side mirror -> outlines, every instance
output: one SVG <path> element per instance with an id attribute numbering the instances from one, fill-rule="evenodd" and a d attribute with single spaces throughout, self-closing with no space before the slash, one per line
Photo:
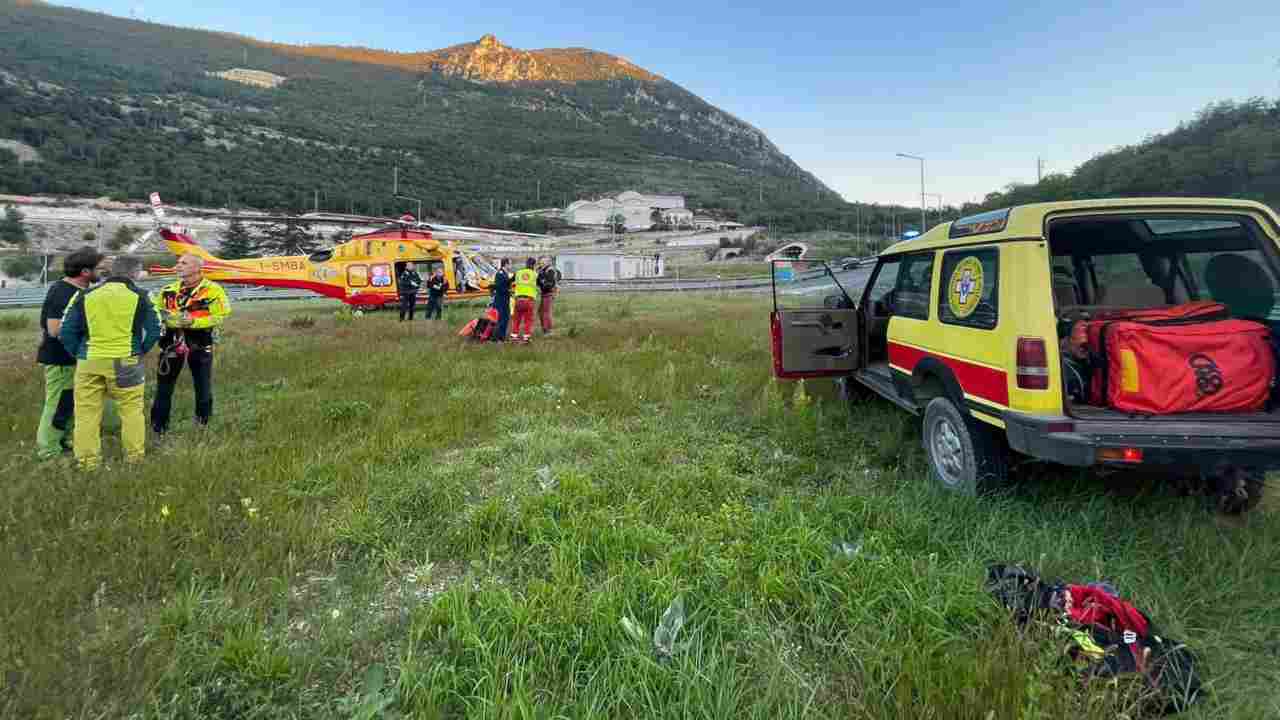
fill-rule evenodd
<path id="1" fill-rule="evenodd" d="M 823 307 L 827 309 L 847 309 L 852 306 L 842 294 L 835 294 L 833 295 L 829 295 L 824 298 Z"/>

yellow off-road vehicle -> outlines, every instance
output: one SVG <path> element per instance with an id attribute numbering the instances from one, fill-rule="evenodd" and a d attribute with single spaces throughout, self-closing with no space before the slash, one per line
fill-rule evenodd
<path id="1" fill-rule="evenodd" d="M 820 263 L 775 262 L 771 324 L 774 371 L 779 378 L 836 377 L 852 402 L 859 402 L 866 387 L 906 411 L 923 416 L 923 439 L 932 479 L 948 490 L 972 493 L 1006 478 L 1009 452 L 1069 465 L 1154 466 L 1195 471 L 1215 482 L 1226 510 L 1243 510 L 1261 495 L 1265 470 L 1280 465 L 1280 413 L 1269 405 L 1257 412 L 1135 415 L 1069 397 L 1064 371 L 1066 336 L 1075 321 L 1118 309 L 1162 308 L 1211 299 L 1227 306 L 1232 315 L 1260 320 L 1272 328 L 1280 321 L 1280 216 L 1260 203 L 1227 199 L 1141 198 L 1035 204 L 989 212 L 938 225 L 922 235 L 886 248 L 872 269 L 834 270 Z"/>

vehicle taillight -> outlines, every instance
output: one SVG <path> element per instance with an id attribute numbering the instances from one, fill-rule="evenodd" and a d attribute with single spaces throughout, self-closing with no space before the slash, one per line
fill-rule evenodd
<path id="1" fill-rule="evenodd" d="M 1096 456 L 1099 462 L 1143 463 L 1144 455 L 1142 448 L 1124 447 L 1126 448 L 1103 448 L 1098 450 Z"/>
<path id="2" fill-rule="evenodd" d="M 1016 379 L 1018 388 L 1032 390 L 1044 390 L 1049 388 L 1049 374 L 1046 345 L 1042 338 L 1033 338 L 1021 337 L 1017 339 L 1016 358 Z"/>

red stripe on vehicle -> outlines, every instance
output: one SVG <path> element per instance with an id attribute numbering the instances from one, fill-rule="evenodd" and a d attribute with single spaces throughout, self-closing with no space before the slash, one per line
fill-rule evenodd
<path id="1" fill-rule="evenodd" d="M 888 343 L 889 363 L 912 373 L 920 361 L 926 357 L 931 357 L 947 366 L 955 376 L 965 393 L 998 405 L 1007 406 L 1009 402 L 1007 372 L 961 360 L 931 353 L 917 348 L 897 343 Z"/>

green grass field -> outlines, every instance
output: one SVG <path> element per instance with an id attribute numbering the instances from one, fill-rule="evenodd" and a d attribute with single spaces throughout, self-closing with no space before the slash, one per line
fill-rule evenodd
<path id="1" fill-rule="evenodd" d="M 1019 483 L 992 498 L 943 496 L 928 486 L 916 421 L 876 400 L 849 412 L 824 387 L 771 382 L 765 299 L 690 295 L 566 296 L 560 302 L 559 334 L 526 347 L 468 346 L 453 333 L 476 309 L 451 308 L 447 323 L 398 324 L 389 312 L 340 323 L 327 302 L 239 304 L 216 363 L 215 420 L 208 430 L 192 429 L 189 380 L 180 385 L 173 434 L 138 467 L 120 466 L 116 438 L 107 437 L 108 469 L 86 476 L 63 464 L 32 461 L 32 441 L 43 387 L 33 359 L 33 312 L 0 316 L 0 497 L 0 671 L 0 716 L 19 718 L 486 718 L 1113 718 L 1134 717 L 1127 688 L 1081 687 L 1055 668 L 1057 646 L 1034 633 L 1021 636 L 982 588 L 986 563 L 1021 560 L 1068 580 L 1108 579 L 1199 655 L 1211 693 L 1187 718 L 1280 717 L 1280 524 L 1273 497 L 1240 525 L 1223 523 L 1199 499 L 1179 497 L 1156 482 L 1033 466 L 1019 468 Z M 677 597 L 687 618 L 668 656 L 656 654 L 648 636 Z M 317 319 L 310 329 L 289 322 L 304 313 Z"/>

